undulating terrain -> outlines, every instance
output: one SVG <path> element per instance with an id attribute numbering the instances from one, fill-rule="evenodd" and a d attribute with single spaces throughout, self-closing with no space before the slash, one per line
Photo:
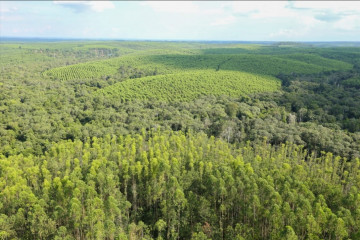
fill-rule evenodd
<path id="1" fill-rule="evenodd" d="M 360 239 L 360 47 L 325 44 L 261 43 L 120 41 L 54 41 L 50 42 L 9 40 L 0 43 L 0 239 L 198 239 L 286 239 L 290 240 L 321 239 Z"/>

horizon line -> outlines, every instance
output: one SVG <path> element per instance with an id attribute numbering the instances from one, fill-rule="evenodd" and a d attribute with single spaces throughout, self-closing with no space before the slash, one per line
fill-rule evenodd
<path id="1" fill-rule="evenodd" d="M 98 40 L 105 41 L 151 41 L 155 42 L 156 41 L 163 42 L 167 41 L 168 42 L 221 42 L 259 42 L 266 43 L 264 42 L 271 43 L 283 42 L 298 43 L 360 43 L 360 41 L 342 40 L 325 41 L 313 40 L 305 40 L 307 41 L 301 40 L 212 40 L 206 39 L 208 40 L 194 39 L 157 39 L 135 38 L 91 38 L 69 37 L 36 37 L 26 36 L 22 37 L 14 36 L 0 36 L 0 41 L 5 40 L 13 39 L 14 40 L 20 39 L 25 40 L 23 39 L 50 40 L 83 40 L 94 41 Z"/>

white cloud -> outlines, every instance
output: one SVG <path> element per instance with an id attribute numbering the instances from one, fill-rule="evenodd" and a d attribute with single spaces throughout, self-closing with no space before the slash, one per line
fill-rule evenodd
<path id="1" fill-rule="evenodd" d="M 139 3 L 143 6 L 147 6 L 151 7 L 154 11 L 158 12 L 175 13 L 196 13 L 200 11 L 200 7 L 193 2 L 187 1 L 147 1 L 145 2 Z"/>
<path id="2" fill-rule="evenodd" d="M 330 10 L 334 12 L 341 12 L 348 11 L 353 12 L 355 11 L 360 12 L 360 2 L 356 1 L 304 1 L 292 1 L 292 5 L 294 8 L 314 10 L 315 11 L 323 11 Z"/>
<path id="3" fill-rule="evenodd" d="M 222 4 L 222 8 L 226 9 L 229 14 L 233 14 L 235 16 L 244 17 L 248 19 L 268 21 L 274 21 L 284 19 L 284 23 L 288 25 L 291 23 L 292 26 L 283 26 L 269 35 L 272 38 L 279 37 L 290 38 L 294 39 L 298 37 L 306 36 L 316 29 L 334 29 L 352 31 L 360 29 L 360 2 L 352 1 L 268 1 L 263 1 L 259 2 L 253 1 L 239 1 L 237 2 L 226 2 Z"/>
<path id="4" fill-rule="evenodd" d="M 9 15 L 11 16 L 0 16 L 0 20 L 5 21 L 20 21 L 24 19 L 23 17 L 14 15 Z"/>
<path id="5" fill-rule="evenodd" d="M 310 15 L 296 15 L 291 19 L 292 25 L 293 26 L 285 28 L 281 28 L 273 33 L 269 34 L 269 38 L 274 39 L 284 39 L 295 40 L 300 38 L 305 37 L 314 32 L 314 29 L 319 28 L 319 29 L 324 28 L 325 24 L 321 21 Z"/>
<path id="6" fill-rule="evenodd" d="M 1 6 L 0 9 L 0 13 L 12 13 L 18 10 L 18 8 L 16 7 L 9 7 Z"/>
<path id="7" fill-rule="evenodd" d="M 269 37 L 272 38 L 290 38 L 295 38 L 300 36 L 304 36 L 305 35 L 307 31 L 302 31 L 291 29 L 280 29 L 280 30 L 274 33 L 269 34 Z"/>
<path id="8" fill-rule="evenodd" d="M 235 17 L 231 15 L 230 16 L 222 18 L 219 18 L 215 20 L 215 21 L 210 24 L 211 26 L 215 26 L 228 25 L 234 23 L 236 21 L 236 17 Z"/>
<path id="9" fill-rule="evenodd" d="M 299 15 L 294 18 L 294 19 L 298 26 L 301 26 L 303 28 L 309 28 L 307 29 L 313 28 L 323 23 L 321 21 L 310 15 Z"/>
<path id="10" fill-rule="evenodd" d="M 223 7 L 227 9 L 232 13 L 258 19 L 271 17 L 276 18 L 293 16 L 295 14 L 291 10 L 286 7 L 288 3 L 284 1 L 259 1 L 261 2 L 253 1 L 237 1 L 233 2 L 227 2 L 223 4 Z"/>
<path id="11" fill-rule="evenodd" d="M 62 6 L 71 8 L 76 11 L 79 12 L 86 10 L 91 10 L 97 12 L 101 12 L 107 9 L 111 9 L 116 7 L 114 5 L 112 2 L 108 1 L 54 1 L 54 4 L 60 5 Z"/>
<path id="12" fill-rule="evenodd" d="M 114 4 L 112 2 L 108 1 L 91 1 L 89 2 L 92 10 L 99 12 L 101 12 L 106 9 L 111 9 L 115 8 Z"/>
<path id="13" fill-rule="evenodd" d="M 293 5 L 298 8 L 306 8 L 313 13 L 317 14 L 315 18 L 332 23 L 327 26 L 335 29 L 349 31 L 360 30 L 360 2 L 356 1 L 338 1 L 324 2 L 318 1 L 314 2 L 298 1 Z"/>
<path id="14" fill-rule="evenodd" d="M 360 33 L 360 16 L 356 16 L 352 15 L 354 16 L 347 16 L 336 22 L 334 25 L 335 28 L 340 30 L 353 31 L 358 29 Z"/>
<path id="15" fill-rule="evenodd" d="M 360 2 L 352 1 L 280 1 L 264 1 L 260 2 L 252 1 L 240 1 L 236 2 L 226 2 L 221 6 L 233 14 L 254 19 L 264 19 L 289 18 L 287 19 L 295 18 L 299 19 L 305 16 L 310 16 L 319 20 L 330 22 L 336 22 L 347 16 L 356 16 L 360 15 Z"/>

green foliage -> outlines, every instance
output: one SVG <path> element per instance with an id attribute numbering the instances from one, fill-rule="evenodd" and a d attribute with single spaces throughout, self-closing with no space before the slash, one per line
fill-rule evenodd
<path id="1" fill-rule="evenodd" d="M 305 55 L 301 54 L 293 55 L 283 55 L 279 56 L 261 55 L 252 55 L 249 54 L 245 55 L 237 55 L 230 60 L 221 65 L 221 69 L 228 70 L 236 70 L 256 73 L 261 74 L 272 75 L 274 76 L 281 73 L 289 74 L 292 73 L 297 73 L 308 74 L 321 72 L 326 71 L 336 70 L 351 69 L 351 65 L 346 63 L 334 60 L 331 60 L 314 55 Z"/>
<path id="2" fill-rule="evenodd" d="M 295 233 L 292 227 L 290 226 L 286 226 L 284 231 L 283 234 L 282 238 L 284 239 L 291 240 L 298 240 L 298 238 Z M 309 239 L 312 239 L 312 237 L 309 232 Z"/>
<path id="3" fill-rule="evenodd" d="M 61 67 L 52 69 L 45 72 L 44 75 L 46 76 L 50 76 L 56 79 L 66 79 L 64 80 L 73 79 L 83 79 L 101 77 L 101 76 L 115 74 L 117 70 L 101 62 L 96 62 L 98 63 L 83 63 L 70 66 Z"/>
<path id="4" fill-rule="evenodd" d="M 359 171 L 360 144 L 359 97 L 357 83 L 359 73 L 360 49 L 355 47 L 332 47 L 325 44 L 326 48 L 284 42 L 270 45 L 223 43 L 96 41 L 72 42 L 18 42 L 0 43 L 0 202 L 0 239 L 7 239 L 278 239 L 360 239 L 360 180 Z"/>
<path id="5" fill-rule="evenodd" d="M 172 74 L 128 80 L 106 88 L 96 92 L 96 95 L 103 95 L 107 97 L 124 101 L 135 99 L 155 99 L 169 101 L 186 101 L 195 99 L 202 95 L 212 95 L 216 96 L 225 95 L 236 97 L 243 96 L 253 93 L 265 91 L 274 91 L 280 88 L 280 83 L 274 78 L 239 72 L 225 71 L 197 71 L 178 74 Z"/>
<path id="6" fill-rule="evenodd" d="M 340 70 L 348 70 L 352 68 L 352 66 L 348 63 L 337 60 L 328 59 L 315 54 L 310 54 L 297 53 L 293 54 L 289 54 L 279 56 L 285 59 L 290 59 L 303 62 L 309 64 L 315 65 L 323 68 L 323 71 Z"/>
<path id="7" fill-rule="evenodd" d="M 341 84 L 347 87 L 351 87 L 355 88 L 360 89 L 360 77 L 355 77 L 353 78 L 347 79 L 341 82 Z"/>
<path id="8" fill-rule="evenodd" d="M 44 75 L 59 79 L 67 80 L 72 79 L 85 79 L 110 75 L 114 75 L 118 71 L 130 67 L 139 69 L 143 72 L 153 73 L 155 70 L 157 74 L 174 73 L 181 71 L 196 70 L 206 70 L 210 69 L 217 70 L 230 70 L 247 72 L 274 76 L 281 73 L 289 74 L 292 73 L 303 73 L 308 74 L 336 70 L 347 70 L 352 68 L 352 65 L 344 62 L 324 58 L 314 54 L 292 54 L 276 56 L 272 55 L 254 54 L 211 54 L 201 55 L 195 54 L 189 51 L 164 50 L 160 51 L 152 50 L 142 52 L 128 55 L 118 58 L 114 58 L 109 60 L 104 60 L 57 68 L 46 71 Z"/>
<path id="9" fill-rule="evenodd" d="M 84 143 L 80 141 L 62 141 L 56 144 L 44 155 L 36 157 L 19 155 L 0 159 L 0 201 L 2 205 L 0 222 L 3 236 L 33 239 L 46 239 L 70 237 L 84 239 L 111 239 L 121 235 L 133 239 L 143 238 L 148 239 L 275 239 L 319 239 L 329 235 L 331 239 L 345 239 L 358 233 L 360 224 L 357 211 L 359 205 L 360 173 L 359 159 L 349 162 L 330 153 L 323 153 L 321 157 L 315 157 L 300 146 L 289 144 L 277 148 L 265 143 L 239 148 L 213 137 L 209 138 L 204 134 L 197 134 L 168 131 L 153 130 L 142 134 L 87 139 Z"/>

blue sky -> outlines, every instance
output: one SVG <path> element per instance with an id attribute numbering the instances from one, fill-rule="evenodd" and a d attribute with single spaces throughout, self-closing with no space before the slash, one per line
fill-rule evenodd
<path id="1" fill-rule="evenodd" d="M 360 1 L 328 1 L 235 1 L 173 1 L 169 2 L 161 1 L 97 1 L 0 1 L 0 36 L 23 37 L 86 38 L 137 39 L 170 40 L 226 40 L 249 41 L 360 41 Z"/>

